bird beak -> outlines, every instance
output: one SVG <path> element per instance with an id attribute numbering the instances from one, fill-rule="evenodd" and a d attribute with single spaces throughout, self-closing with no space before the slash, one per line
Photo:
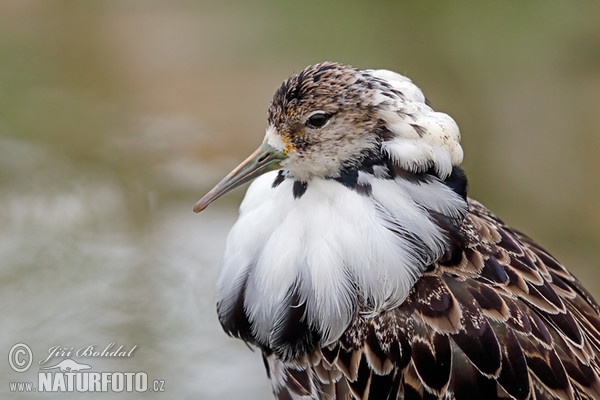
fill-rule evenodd
<path id="1" fill-rule="evenodd" d="M 283 151 L 279 151 L 270 145 L 265 141 L 260 147 L 238 166 L 234 169 L 203 197 L 194 206 L 193 211 L 197 213 L 203 210 L 214 201 L 223 195 L 235 188 L 267 172 L 281 168 L 280 162 L 285 159 L 285 155 Z"/>

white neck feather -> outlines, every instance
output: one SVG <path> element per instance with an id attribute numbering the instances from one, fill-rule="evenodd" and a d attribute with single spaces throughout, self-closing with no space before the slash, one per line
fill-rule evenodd
<path id="1" fill-rule="evenodd" d="M 405 299 L 413 285 L 426 267 L 441 257 L 447 248 L 447 235 L 431 220 L 429 210 L 455 218 L 465 214 L 467 206 L 463 199 L 435 177 L 426 182 L 415 183 L 400 179 L 381 179 L 373 175 L 360 173 L 359 181 L 372 186 L 371 196 L 362 195 L 333 180 L 311 179 L 305 194 L 296 199 L 292 196 L 292 179 L 286 179 L 279 186 L 271 187 L 278 172 L 271 172 L 259 178 L 251 185 L 241 206 L 239 218 L 229 234 L 226 253 L 218 284 L 218 300 L 221 310 L 230 310 L 244 289 L 244 308 L 251 324 L 253 336 L 261 343 L 267 344 L 283 318 L 281 308 L 292 290 L 296 290 L 301 303 L 305 303 L 305 318 L 309 326 L 319 332 L 324 345 L 338 339 L 350 323 L 359 305 L 377 312 L 397 306 Z"/>

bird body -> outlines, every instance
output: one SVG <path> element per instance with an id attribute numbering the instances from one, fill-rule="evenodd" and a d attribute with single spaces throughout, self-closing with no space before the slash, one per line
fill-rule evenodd
<path id="1" fill-rule="evenodd" d="M 600 398 L 600 317 L 598 303 L 562 265 L 528 237 L 507 226 L 482 205 L 467 197 L 467 179 L 460 166 L 463 156 L 457 124 L 447 115 L 432 110 L 422 93 L 408 78 L 386 70 L 360 70 L 331 62 L 310 66 L 281 85 L 269 108 L 268 125 L 263 145 L 195 205 L 198 212 L 219 196 L 246 181 L 254 179 L 241 206 L 239 218 L 229 234 L 217 292 L 217 311 L 225 332 L 260 348 L 276 399 L 571 399 Z"/>

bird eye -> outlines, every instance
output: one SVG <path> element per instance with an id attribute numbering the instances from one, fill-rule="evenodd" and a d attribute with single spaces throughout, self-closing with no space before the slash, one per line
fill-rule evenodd
<path id="1" fill-rule="evenodd" d="M 306 124 L 309 128 L 317 129 L 323 127 L 329 120 L 331 116 L 323 112 L 316 112 L 313 114 L 307 119 Z"/>

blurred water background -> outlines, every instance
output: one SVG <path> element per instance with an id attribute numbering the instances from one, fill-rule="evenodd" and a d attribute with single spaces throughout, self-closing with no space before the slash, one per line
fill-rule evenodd
<path id="1" fill-rule="evenodd" d="M 192 214 L 192 205 L 207 189 L 261 143 L 269 99 L 282 80 L 311 63 L 327 60 L 349 63 L 362 68 L 388 68 L 408 75 L 421 87 L 435 107 L 452 115 L 461 126 L 471 196 L 482 201 L 509 223 L 531 235 L 576 273 L 596 296 L 600 296 L 600 197 L 600 2 L 434 2 L 353 1 L 255 2 L 149 1 L 0 1 L 0 307 L 2 316 L 0 334 L 0 399 L 95 398 L 263 399 L 271 396 L 259 354 L 222 333 L 215 314 L 214 287 L 227 231 L 233 223 L 243 190 L 233 192 L 200 215 Z M 10 394 L 9 381 L 37 381 L 38 362 L 51 346 L 78 347 L 95 344 L 101 349 L 112 342 L 136 350 L 130 359 L 87 358 L 94 371 L 146 371 L 151 379 L 165 380 L 164 393 Z M 9 368 L 5 354 L 18 341 L 31 346 L 35 362 L 30 370 L 20 374 Z"/>

